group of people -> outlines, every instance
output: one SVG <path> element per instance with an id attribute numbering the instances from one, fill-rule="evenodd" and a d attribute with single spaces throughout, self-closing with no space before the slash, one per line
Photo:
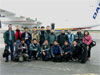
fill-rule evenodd
<path id="1" fill-rule="evenodd" d="M 88 51 L 88 60 L 90 59 L 91 49 L 91 45 L 90 45 L 92 41 L 92 38 L 88 31 L 84 31 L 84 33 L 82 33 L 80 29 L 79 29 L 75 35 L 72 32 L 71 34 L 71 30 L 68 30 L 66 34 L 65 30 L 61 30 L 61 33 L 58 35 L 55 33 L 53 29 L 52 30 L 50 26 L 47 26 L 46 29 L 42 26 L 40 30 L 36 30 L 38 29 L 35 27 L 33 27 L 33 29 L 31 33 L 29 31 L 28 27 L 26 27 L 24 28 L 24 32 L 22 33 L 23 32 L 19 29 L 19 25 L 18 24 L 15 33 L 12 29 L 12 25 L 10 23 L 8 26 L 8 30 L 4 33 L 4 37 L 5 49 L 8 50 L 9 50 L 10 47 L 11 62 L 12 61 L 32 61 L 32 59 L 39 60 L 37 59 L 42 58 L 43 61 L 47 61 L 52 60 L 55 62 L 60 62 L 64 60 L 68 61 L 70 60 L 77 61 L 75 60 L 81 61 L 81 55 L 82 51 L 81 48 L 81 44 L 85 43 L 86 44 L 86 48 Z M 5 62 L 8 62 L 9 60 L 9 56 L 6 56 L 6 58 Z"/>

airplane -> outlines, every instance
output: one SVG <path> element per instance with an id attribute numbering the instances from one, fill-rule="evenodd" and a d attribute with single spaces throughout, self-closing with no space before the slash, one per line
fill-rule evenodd
<path id="1" fill-rule="evenodd" d="M 98 25 L 93 25 L 81 27 L 75 28 L 55 28 L 56 31 L 65 30 L 74 30 L 72 31 L 80 29 L 82 30 L 85 29 L 89 29 L 100 26 L 100 24 L 96 24 Z"/>
<path id="2" fill-rule="evenodd" d="M 0 9 L 0 14 L 3 14 L 3 18 L 1 19 L 1 23 L 4 24 L 8 25 L 8 24 L 11 24 L 15 26 L 15 25 L 20 25 L 21 27 L 24 28 L 24 27 L 28 27 L 32 29 L 34 26 L 37 26 L 39 28 L 40 28 L 42 23 L 40 21 L 37 21 L 37 18 L 35 20 L 33 20 L 29 18 L 26 18 L 22 16 L 21 17 L 16 17 L 16 15 L 14 13 L 9 12 L 5 10 Z M 73 28 L 55 28 L 56 31 L 58 31 L 64 29 L 64 30 L 69 30 L 70 29 L 70 30 L 78 30 L 78 29 L 90 29 L 94 27 L 100 26 L 100 24 L 95 24 L 95 25 L 85 25 L 85 26 L 78 26 L 78 27 L 73 27 Z M 98 14 L 100 9 L 100 1 L 96 9 L 96 12 L 94 12 L 94 14 L 93 14 L 93 18 L 95 20 L 97 16 L 97 15 L 100 15 Z M 95 14 L 95 13 L 97 13 Z M 5 18 L 3 19 L 3 18 Z M 94 17 L 95 17 L 95 18 Z M 40 29 L 39 30 L 40 30 Z"/>

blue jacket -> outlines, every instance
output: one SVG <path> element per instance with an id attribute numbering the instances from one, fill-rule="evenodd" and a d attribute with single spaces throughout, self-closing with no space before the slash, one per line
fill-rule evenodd
<path id="1" fill-rule="evenodd" d="M 74 35 L 71 33 L 69 33 L 67 34 L 69 43 L 72 44 L 74 40 Z"/>
<path id="2" fill-rule="evenodd" d="M 61 47 L 58 45 L 55 46 L 54 44 L 51 48 L 51 54 L 53 58 L 56 54 L 58 54 L 62 55 L 63 54 L 62 51 Z"/>

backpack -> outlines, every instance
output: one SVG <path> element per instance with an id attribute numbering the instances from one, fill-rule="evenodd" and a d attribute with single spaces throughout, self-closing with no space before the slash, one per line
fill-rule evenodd
<path id="1" fill-rule="evenodd" d="M 81 45 L 81 50 L 82 48 L 81 52 L 82 50 L 81 55 L 81 63 L 86 63 L 87 59 L 88 52 L 87 51 L 87 45 L 83 43 Z"/>

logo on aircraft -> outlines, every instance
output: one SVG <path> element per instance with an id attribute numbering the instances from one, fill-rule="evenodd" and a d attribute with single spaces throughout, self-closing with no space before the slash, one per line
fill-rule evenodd
<path id="1" fill-rule="evenodd" d="M 100 3 L 99 1 L 98 8 L 97 6 L 96 10 L 93 15 L 93 19 L 97 19 L 96 18 L 100 10 Z"/>

